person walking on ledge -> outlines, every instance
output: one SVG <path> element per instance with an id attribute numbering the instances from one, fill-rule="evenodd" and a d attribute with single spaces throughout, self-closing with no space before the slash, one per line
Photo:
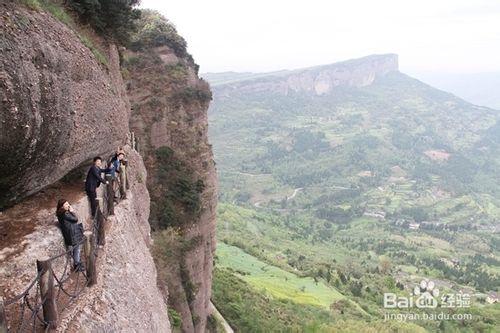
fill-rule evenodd
<path id="1" fill-rule="evenodd" d="M 68 250 L 71 245 L 72 249 L 71 252 L 75 271 L 84 271 L 84 267 L 81 261 L 81 245 L 84 236 L 82 223 L 78 223 L 78 219 L 73 209 L 70 205 L 68 201 L 64 199 L 60 199 L 57 204 L 56 213 L 60 228 L 62 232 L 65 245 Z"/>
<path id="2" fill-rule="evenodd" d="M 101 167 L 102 161 L 101 157 L 98 156 L 93 159 L 93 164 L 90 168 L 87 175 L 85 183 L 85 190 L 89 200 L 91 209 L 91 214 L 92 218 L 95 217 L 97 206 L 96 200 L 97 196 L 96 191 L 100 184 L 101 183 L 109 184 L 106 180 L 102 178 L 101 174 L 105 173 L 110 171 L 110 168 L 102 169 Z"/>

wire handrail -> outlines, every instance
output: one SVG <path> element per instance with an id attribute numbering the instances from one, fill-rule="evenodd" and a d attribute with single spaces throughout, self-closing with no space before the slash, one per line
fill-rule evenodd
<path id="1" fill-rule="evenodd" d="M 84 290 L 97 282 L 96 263 L 100 247 L 105 244 L 105 223 L 108 216 L 114 214 L 114 195 L 113 184 L 116 180 L 112 178 L 105 190 L 103 204 L 98 199 L 96 215 L 92 217 L 92 227 L 84 233 L 84 237 L 75 245 L 67 247 L 66 251 L 62 252 L 42 261 L 37 261 L 37 274 L 24 290 L 19 294 L 7 300 L 0 299 L 0 332 L 6 331 L 10 333 L 33 332 L 47 332 L 50 328 L 54 328 L 54 320 L 56 326 L 60 314 L 74 301 L 80 297 Z M 75 247 L 84 245 L 84 258 L 85 270 L 78 267 L 73 271 L 70 267 L 72 262 L 71 255 Z M 126 175 L 126 168 L 123 168 L 124 173 L 120 182 L 120 197 L 125 198 L 122 194 L 128 189 L 128 181 Z M 60 258 L 65 258 L 62 271 L 58 276 L 53 267 L 62 265 L 55 265 Z M 52 310 L 55 310 L 55 319 L 50 317 L 49 313 L 52 302 Z M 133 149 L 136 149 L 137 140 L 132 132 Z M 49 293 L 43 288 L 47 289 L 47 285 L 51 289 Z M 18 310 L 15 305 L 19 304 Z"/>
<path id="2" fill-rule="evenodd" d="M 58 314 L 62 313 L 71 303 L 79 297 L 91 281 L 90 277 L 87 272 L 81 269 L 71 270 L 70 266 L 72 262 L 71 255 L 75 246 L 81 246 L 88 242 L 93 242 L 90 247 L 91 250 L 89 256 L 97 257 L 99 237 L 99 230 L 101 230 L 104 219 L 100 206 L 97 211 L 93 219 L 92 231 L 95 236 L 88 239 L 86 235 L 76 244 L 69 247 L 63 252 L 55 255 L 43 261 L 50 269 L 49 276 L 55 280 L 53 287 L 56 293 L 55 299 L 57 306 Z M 26 332 L 44 332 L 49 330 L 49 323 L 41 312 L 47 301 L 47 297 L 42 297 L 41 288 L 41 278 L 47 271 L 39 270 L 34 278 L 24 290 L 23 292 L 10 299 L 3 301 L 0 307 L 0 319 L 4 317 L 7 332 L 17 333 Z M 52 266 L 57 260 L 64 257 L 65 259 L 64 266 L 60 275 L 58 276 Z M 85 266 L 89 265 L 88 258 L 84 259 Z M 19 304 L 19 310 L 16 311 L 14 304 Z"/>

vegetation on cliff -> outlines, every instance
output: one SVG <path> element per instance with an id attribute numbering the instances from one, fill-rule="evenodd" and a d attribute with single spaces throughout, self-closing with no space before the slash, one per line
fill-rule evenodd
<path id="1" fill-rule="evenodd" d="M 140 16 L 140 10 L 134 7 L 139 4 L 139 0 L 123 0 L 119 1 L 99 0 L 68 0 L 67 2 L 71 8 L 75 10 L 84 24 L 89 24 L 98 32 L 123 44 L 127 44 L 130 38 L 131 33 L 136 30 L 136 21 Z"/>
<path id="2" fill-rule="evenodd" d="M 122 61 L 124 76 L 128 79 L 127 84 L 131 97 L 132 107 L 131 128 L 135 133 L 148 170 L 148 188 L 151 198 L 151 212 L 150 221 L 155 241 L 153 251 L 158 270 L 159 284 L 168 290 L 168 297 L 172 318 L 179 317 L 175 322 L 185 331 L 204 330 L 210 323 L 208 306 L 209 302 L 215 222 L 215 174 L 211 150 L 207 140 L 206 112 L 211 96 L 208 84 L 197 77 L 198 67 L 186 50 L 186 43 L 169 21 L 157 12 L 145 9 L 137 23 L 137 30 L 132 36 L 129 50 L 123 53 Z"/>
<path id="3" fill-rule="evenodd" d="M 136 21 L 140 16 L 140 11 L 134 7 L 138 6 L 139 0 L 108 1 L 109 0 L 69 0 L 65 1 L 51 0 L 20 0 L 27 6 L 32 9 L 39 10 L 46 10 L 52 13 L 56 17 L 67 24 L 72 24 L 72 18 L 68 16 L 68 11 L 77 16 L 81 23 L 85 25 L 89 25 L 93 30 L 106 37 L 121 44 L 127 44 L 130 38 L 130 34 L 136 29 Z"/>
<path id="4" fill-rule="evenodd" d="M 133 51 L 140 51 L 148 48 L 166 46 L 173 50 L 176 55 L 181 58 L 186 59 L 193 65 L 194 61 L 192 57 L 187 51 L 187 44 L 184 38 L 179 35 L 174 25 L 157 11 L 145 9 L 141 11 L 141 17 L 137 25 L 139 28 L 137 32 L 133 35 L 130 46 Z"/>
<path id="5" fill-rule="evenodd" d="M 177 157 L 175 151 L 168 147 L 164 146 L 156 149 L 156 156 L 158 163 L 158 182 L 167 189 L 166 190 L 159 202 L 155 201 L 153 210 L 156 215 L 151 217 L 151 222 L 153 227 L 158 230 L 170 227 L 180 227 L 189 224 L 200 210 L 201 206 L 201 194 L 204 189 L 204 184 L 202 179 L 192 180 L 192 171 L 186 163 Z"/>

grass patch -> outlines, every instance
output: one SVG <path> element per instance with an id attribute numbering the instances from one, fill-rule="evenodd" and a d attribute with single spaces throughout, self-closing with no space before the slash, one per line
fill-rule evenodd
<path id="1" fill-rule="evenodd" d="M 54 2 L 45 0 L 21 0 L 23 5 L 31 9 L 39 11 L 43 10 L 48 12 L 61 22 L 70 28 L 76 33 L 80 40 L 93 54 L 98 62 L 106 66 L 108 65 L 108 60 L 104 54 L 97 48 L 89 37 L 84 33 L 78 30 L 78 26 L 74 19 L 67 11 L 64 6 Z"/>
<path id="2" fill-rule="evenodd" d="M 313 278 L 307 277 L 301 277 L 283 270 L 277 267 L 269 265 L 246 253 L 237 247 L 223 243 L 219 243 L 217 249 L 218 265 L 230 268 L 238 272 L 238 276 L 258 290 L 264 289 L 269 293 L 274 296 L 281 299 L 288 299 L 296 303 L 317 306 L 329 309 L 330 305 L 336 301 L 345 297 L 336 290 L 327 286 L 321 281 L 315 282 Z"/>
<path id="3" fill-rule="evenodd" d="M 21 0 L 21 3 L 25 6 L 33 10 L 37 10 L 37 11 L 42 9 L 40 2 L 37 0 Z"/>
<path id="4" fill-rule="evenodd" d="M 60 21 L 66 25 L 72 28 L 75 24 L 73 19 L 66 11 L 64 7 L 58 4 L 54 3 L 50 1 L 41 1 L 42 8 L 50 13 Z"/>
<path id="5" fill-rule="evenodd" d="M 353 315 L 357 310 L 352 304 L 343 299 L 335 303 L 335 307 L 329 311 L 322 308 L 306 304 L 297 304 L 288 299 L 275 299 L 260 292 L 235 273 L 229 269 L 216 267 L 214 271 L 213 296 L 214 303 L 228 323 L 240 332 L 253 332 L 257 333 L 278 332 L 349 332 L 390 333 L 388 332 L 423 333 L 427 330 L 410 323 L 384 322 L 378 318 L 369 322 L 360 320 Z"/>
<path id="6" fill-rule="evenodd" d="M 95 57 L 99 62 L 100 63 L 107 66 L 108 65 L 108 61 L 106 57 L 96 48 L 91 40 L 86 36 L 81 34 L 77 34 L 81 42 L 93 53 Z"/>

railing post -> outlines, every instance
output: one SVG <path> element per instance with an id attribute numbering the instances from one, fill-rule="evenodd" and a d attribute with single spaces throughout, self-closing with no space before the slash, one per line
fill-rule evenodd
<path id="1" fill-rule="evenodd" d="M 98 209 L 96 219 L 98 223 L 98 235 L 97 237 L 98 245 L 103 246 L 104 246 L 106 242 L 105 237 L 105 226 L 106 220 L 103 215 L 100 209 Z"/>
<path id="2" fill-rule="evenodd" d="M 0 333 L 6 333 L 7 331 L 7 322 L 6 318 L 4 304 L 3 299 L 0 295 Z"/>
<path id="3" fill-rule="evenodd" d="M 114 189 L 114 183 L 116 180 L 110 175 L 106 175 L 105 178 L 109 183 L 110 184 L 106 185 L 106 190 L 105 197 L 107 205 L 107 216 L 112 215 L 114 215 L 114 194 L 115 196 Z"/>
<path id="4" fill-rule="evenodd" d="M 123 160 L 120 166 L 120 171 L 119 175 L 120 179 L 120 199 L 126 199 L 126 191 L 129 187 L 127 173 L 127 165 L 126 167 L 127 162 Z"/>
<path id="5" fill-rule="evenodd" d="M 41 261 L 37 260 L 37 270 L 40 275 L 39 281 L 40 293 L 40 297 L 42 302 L 43 314 L 44 321 L 47 323 L 48 330 L 57 328 L 58 320 L 58 314 L 56 300 L 56 294 L 54 286 L 54 280 L 53 273 L 51 265 L 51 261 L 47 260 L 45 261 Z"/>
<path id="6" fill-rule="evenodd" d="M 96 212 L 96 218 L 97 216 L 97 211 L 101 210 L 101 212 L 104 208 L 103 201 L 104 203 L 103 198 L 99 197 L 97 198 L 96 199 L 97 203 L 96 204 L 97 207 Z"/>
<path id="7" fill-rule="evenodd" d="M 95 237 L 93 233 L 89 231 L 84 232 L 85 238 L 84 249 L 84 253 L 86 260 L 86 270 L 88 281 L 88 285 L 89 287 L 97 283 L 96 259 L 96 242 L 94 238 Z"/>

